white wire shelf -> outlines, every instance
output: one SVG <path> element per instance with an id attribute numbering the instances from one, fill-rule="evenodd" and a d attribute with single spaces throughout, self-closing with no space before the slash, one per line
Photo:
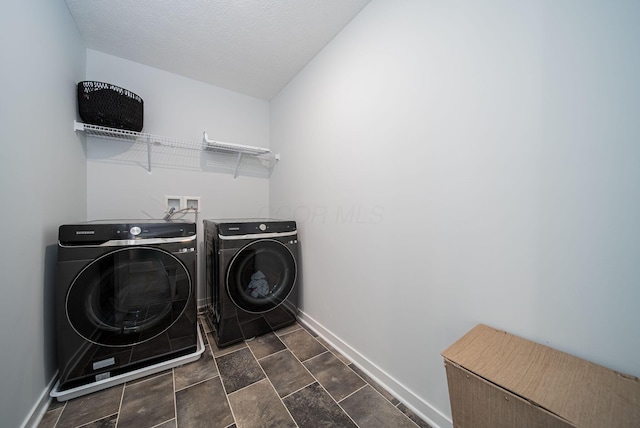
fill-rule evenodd
<path id="1" fill-rule="evenodd" d="M 190 149 L 200 149 L 199 143 L 194 141 L 145 133 L 106 127 L 78 122 L 74 120 L 74 131 L 84 131 L 85 134 L 109 139 L 148 142 L 153 144 Z"/>
<path id="2" fill-rule="evenodd" d="M 218 152 L 222 154 L 237 154 L 234 167 L 234 179 L 238 176 L 240 165 L 244 155 L 248 155 L 260 162 L 259 165 L 265 165 L 269 168 L 277 162 L 280 158 L 279 154 L 274 154 L 267 148 L 216 141 L 210 139 L 205 131 L 202 141 L 196 141 L 113 128 L 74 121 L 74 131 L 81 131 L 88 135 L 102 138 L 146 144 L 148 171 L 151 172 L 152 156 L 152 148 L 158 146 L 201 151 Z M 252 166 L 256 162 L 250 162 Z"/>
<path id="3" fill-rule="evenodd" d="M 207 134 L 205 131 L 203 134 L 203 149 L 208 150 L 216 150 L 237 153 L 255 155 L 261 155 L 270 154 L 271 152 L 269 149 L 265 148 L 243 145 L 231 143 L 215 141 L 209 139 Z"/>

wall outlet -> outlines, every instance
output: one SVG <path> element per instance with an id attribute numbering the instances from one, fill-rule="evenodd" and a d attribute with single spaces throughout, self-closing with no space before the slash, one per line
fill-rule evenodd
<path id="1" fill-rule="evenodd" d="M 183 204 L 184 208 L 194 209 L 196 212 L 200 212 L 200 199 L 202 199 L 198 196 L 187 196 L 183 197 Z"/>
<path id="2" fill-rule="evenodd" d="M 182 207 L 182 198 L 179 196 L 165 196 L 166 205 L 166 212 L 169 212 L 172 207 L 175 211 L 179 211 Z"/>

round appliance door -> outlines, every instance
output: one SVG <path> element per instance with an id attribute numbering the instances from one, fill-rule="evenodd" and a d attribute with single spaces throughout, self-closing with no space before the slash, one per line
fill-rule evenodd
<path id="1" fill-rule="evenodd" d="M 66 308 L 68 320 L 76 332 L 89 342 L 106 346 L 129 346 L 144 342 L 157 336 L 172 326 L 180 317 L 187 307 L 192 290 L 192 281 L 185 265 L 169 252 L 150 247 L 127 247 L 108 253 L 93 261 L 80 272 L 71 285 L 67 295 Z"/>
<path id="2" fill-rule="evenodd" d="M 252 313 L 262 313 L 277 307 L 285 301 L 295 286 L 297 275 L 297 267 L 295 258 L 291 251 L 282 243 L 276 240 L 262 239 L 248 244 L 238 251 L 231 261 L 227 269 L 226 286 L 229 297 L 237 307 Z"/>

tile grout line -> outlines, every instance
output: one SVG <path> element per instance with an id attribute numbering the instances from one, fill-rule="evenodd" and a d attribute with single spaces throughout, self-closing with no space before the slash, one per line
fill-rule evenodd
<path id="1" fill-rule="evenodd" d="M 298 358 L 293 351 L 289 350 L 292 354 L 300 363 L 304 367 L 314 380 L 319 386 L 330 398 L 338 407 L 354 424 L 358 428 L 360 428 L 356 422 L 346 411 L 335 399 L 326 389 L 322 384 L 316 377 L 306 366 L 303 361 Z M 315 356 L 306 359 L 305 362 L 309 361 L 314 358 L 324 354 L 330 350 L 323 344 L 307 330 L 301 327 L 306 333 L 326 350 Z M 289 348 L 287 344 L 283 342 L 287 348 Z M 301 389 L 297 390 L 300 391 Z"/>
<path id="2" fill-rule="evenodd" d="M 93 420 L 83 423 L 80 425 L 74 425 L 74 428 L 81 428 L 86 426 L 90 424 L 93 424 L 103 419 L 110 417 L 114 415 L 118 415 L 118 413 L 112 413 L 112 414 L 101 417 L 97 419 Z"/>
<path id="3" fill-rule="evenodd" d="M 65 401 L 60 412 L 55 421 L 53 427 L 56 428 L 65 409 L 67 405 L 67 402 Z M 50 404 L 49 405 L 50 407 Z"/>
<path id="4" fill-rule="evenodd" d="M 307 360 L 301 361 L 300 359 L 301 364 L 303 364 L 321 356 L 331 352 L 329 350 L 325 348 L 326 349 L 323 353 L 322 351 L 321 353 L 306 359 Z"/>
<path id="5" fill-rule="evenodd" d="M 229 399 L 229 394 L 228 394 L 218 365 L 217 358 L 214 353 L 212 344 L 209 341 L 209 336 L 207 333 L 207 340 L 209 343 L 210 352 L 217 370 L 219 379 L 220 379 L 220 383 L 223 389 L 226 401 L 232 416 L 233 422 L 230 426 L 233 425 L 237 425 L 237 420 Z M 237 350 L 223 355 L 228 355 L 234 352 L 239 351 Z"/>
<path id="6" fill-rule="evenodd" d="M 365 384 L 358 388 L 354 391 L 341 399 L 338 403 L 339 404 L 343 401 L 352 396 L 366 387 L 371 385 L 365 381 L 364 380 Z M 374 390 L 376 389 L 372 387 Z"/>
<path id="7" fill-rule="evenodd" d="M 126 386 L 126 382 L 125 382 L 122 387 L 122 391 L 120 401 L 116 418 L 116 422 L 115 426 L 117 427 L 120 420 L 121 413 L 123 402 L 125 391 Z"/>
<path id="8" fill-rule="evenodd" d="M 262 358 L 263 359 L 282 352 L 287 351 L 294 357 L 307 372 L 314 381 L 282 397 L 278 395 L 280 399 L 284 405 L 284 398 L 288 397 L 315 383 L 320 383 L 316 378 L 309 370 L 293 351 L 281 338 L 289 334 L 297 331 L 304 328 L 297 322 L 295 323 L 300 327 L 283 334 L 279 335 L 275 331 L 274 333 L 278 340 L 286 347 L 281 350 L 269 355 Z M 311 359 L 316 357 L 315 356 L 310 358 L 304 361 L 308 361 Z M 323 354 L 327 351 L 317 355 L 318 356 Z M 311 335 L 312 338 L 317 339 Z M 327 349 L 324 345 L 322 346 Z"/>
<path id="9" fill-rule="evenodd" d="M 261 359 L 255 359 L 259 362 L 265 359 L 283 352 L 288 351 L 290 352 L 288 348 L 287 349 L 283 342 L 283 346 L 284 344 L 285 348 L 278 351 L 274 352 L 273 353 L 260 358 Z M 282 344 L 282 341 L 280 341 L 281 342 Z"/>
<path id="10" fill-rule="evenodd" d="M 285 342 L 280 339 L 281 336 L 276 335 L 280 341 L 285 347 L 281 352 L 286 350 L 296 359 L 312 378 L 315 381 L 289 394 L 284 397 L 280 397 L 280 398 L 284 405 L 283 399 L 292 395 L 297 392 L 298 392 L 307 387 L 318 381 L 293 351 Z M 299 329 L 295 329 L 291 333 L 296 331 Z M 281 335 L 285 336 L 286 334 Z"/>
<path id="11" fill-rule="evenodd" d="M 244 340 L 241 342 L 239 342 L 232 345 L 229 345 L 229 347 L 239 345 L 237 344 L 242 343 L 244 345 L 236 349 L 229 351 L 228 352 L 228 348 L 219 348 L 216 343 L 216 347 L 220 353 L 220 354 L 216 356 L 212 347 L 211 349 L 212 357 L 217 358 L 225 356 L 230 355 L 243 349 L 248 347 L 248 346 Z M 214 339 L 214 343 L 215 345 L 215 341 Z M 211 343 L 210 346 L 211 348 Z"/>
<path id="12" fill-rule="evenodd" d="M 176 390 L 175 384 L 176 386 L 175 377 L 175 369 L 181 367 L 191 364 L 192 363 L 187 363 L 180 366 L 173 368 L 174 374 L 174 394 L 196 385 L 200 384 L 213 379 L 220 376 L 216 364 L 216 373 L 210 377 L 203 379 L 197 381 L 193 383 Z M 213 359 L 215 364 L 215 357 L 213 356 L 213 352 L 207 338 L 206 339 L 208 344 L 204 346 L 206 353 L 208 347 L 209 352 L 209 356 Z M 205 358 L 205 354 L 204 351 L 200 358 Z M 177 409 L 177 403 L 176 406 Z"/>
<path id="13" fill-rule="evenodd" d="M 174 394 L 178 392 L 180 392 L 192 387 L 198 385 L 216 378 L 217 377 L 219 377 L 219 375 L 215 375 L 208 378 L 197 381 L 193 383 L 178 390 L 173 390 L 175 391 Z"/>
<path id="14" fill-rule="evenodd" d="M 112 414 L 104 416 L 100 418 L 96 419 L 92 421 L 86 422 L 81 425 L 77 425 L 75 428 L 81 428 L 91 424 L 93 424 L 102 420 L 106 418 L 110 417 L 114 415 L 118 415 L 120 413 L 112 413 Z"/>
<path id="15" fill-rule="evenodd" d="M 314 384 L 315 383 L 319 383 L 315 377 L 314 378 L 312 374 L 313 381 L 298 389 L 282 397 L 281 396 L 281 400 L 285 400 L 284 399 L 293 395 Z"/>
<path id="16" fill-rule="evenodd" d="M 404 404 L 400 402 L 399 401 L 398 405 L 394 406 L 401 414 L 417 427 L 419 428 L 419 425 L 414 421 L 404 412 L 400 409 L 397 407 L 401 404 Z M 421 417 L 420 420 L 422 420 Z M 427 425 L 431 426 L 428 424 L 427 424 Z M 392 402 L 391 404 L 393 404 Z"/>
<path id="17" fill-rule="evenodd" d="M 365 379 L 358 373 L 347 365 L 352 371 L 354 373 L 361 379 L 365 382 L 365 386 L 369 385 L 372 389 L 382 397 L 385 401 L 389 403 L 395 408 L 411 422 L 419 428 L 419 425 L 415 422 L 404 412 L 398 407 L 403 403 L 391 394 L 384 388 L 376 383 L 377 387 L 378 386 L 397 400 L 398 400 L 398 404 L 394 405 L 392 401 L 388 399 L 385 395 L 381 393 L 369 382 Z M 358 391 L 365 387 L 364 386 L 360 388 L 359 387 Z M 349 395 L 349 396 L 353 395 L 356 391 L 355 392 Z M 342 401 L 348 397 L 348 396 L 341 400 Z"/>
<path id="18" fill-rule="evenodd" d="M 176 424 L 176 428 L 179 426 L 178 414 L 177 410 L 176 383 L 175 368 L 172 368 L 172 376 L 173 394 L 172 399 L 173 397 L 174 411 L 174 415 Z M 197 328 L 199 328 L 199 324 L 197 324 Z"/>
<path id="19" fill-rule="evenodd" d="M 205 337 L 209 346 L 209 351 L 216 367 L 217 375 L 210 378 L 204 381 L 199 382 L 193 385 L 202 383 L 206 381 L 211 380 L 217 377 L 220 379 L 220 383 L 223 389 L 226 400 L 230 411 L 232 416 L 233 422 L 224 427 L 228 428 L 232 426 L 237 426 L 237 423 L 235 415 L 229 401 L 229 398 L 223 383 L 216 357 L 213 350 L 213 346 L 209 339 L 209 334 L 212 334 L 212 331 L 206 332 L 205 330 Z M 222 354 L 224 355 L 228 355 L 236 351 L 233 351 L 228 354 Z M 180 428 L 177 424 L 176 422 L 176 428 Z M 208 321 L 204 320 L 204 324 Z"/>
<path id="20" fill-rule="evenodd" d="M 168 422 L 174 419 L 169 419 L 167 420 L 162 422 L 152 426 L 152 427 L 149 428 L 155 428 L 159 427 Z M 176 421 L 176 427 L 177 425 L 177 418 L 175 419 Z"/>
<path id="21" fill-rule="evenodd" d="M 298 326 L 298 328 L 292 329 L 288 331 L 284 332 L 282 332 L 274 331 L 274 334 L 279 338 L 295 332 L 303 328 L 300 324 L 296 322 L 296 323 Z"/>
<path id="22" fill-rule="evenodd" d="M 320 382 L 319 380 L 316 380 L 318 384 L 326 393 L 330 398 L 339 408 L 354 424 L 356 427 L 360 428 L 356 421 L 351 417 L 351 416 L 340 404 L 326 389 Z M 315 375 L 314 378 L 315 380 Z"/>
<path id="23" fill-rule="evenodd" d="M 270 385 L 277 397 L 296 427 L 300 427 L 299 426 L 295 419 L 286 405 L 280 396 L 278 392 L 271 381 L 271 380 L 258 360 L 250 346 L 246 345 L 254 358 L 255 359 Z M 278 338 L 279 341 L 285 345 L 285 349 L 278 351 L 270 355 L 275 355 L 288 349 L 287 345 Z"/>
<path id="24" fill-rule="evenodd" d="M 244 390 L 251 386 L 265 379 L 260 379 L 260 380 L 253 382 L 238 389 L 228 394 L 226 394 L 228 396 Z M 268 379 L 268 377 L 264 371 L 264 370 L 255 356 L 249 346 L 245 347 L 248 348 L 255 361 L 257 362 L 266 379 Z M 230 355 L 231 353 L 227 354 L 224 355 Z M 226 393 L 226 389 L 225 388 L 225 393 Z M 242 348 L 240 349 L 244 349 L 246 348 Z M 239 348 L 238 351 L 240 350 Z M 237 351 L 232 351 L 235 352 Z"/>

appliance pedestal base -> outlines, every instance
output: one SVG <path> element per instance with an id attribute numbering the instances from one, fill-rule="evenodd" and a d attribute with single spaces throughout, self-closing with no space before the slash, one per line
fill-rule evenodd
<path id="1" fill-rule="evenodd" d="M 151 375 L 162 371 L 171 368 L 198 360 L 204 352 L 205 347 L 199 326 L 198 326 L 197 334 L 198 340 L 196 352 L 149 366 L 125 373 L 109 378 L 61 391 L 59 389 L 59 381 L 57 381 L 49 395 L 53 398 L 60 402 L 65 401 L 95 392 L 132 380 Z"/>

